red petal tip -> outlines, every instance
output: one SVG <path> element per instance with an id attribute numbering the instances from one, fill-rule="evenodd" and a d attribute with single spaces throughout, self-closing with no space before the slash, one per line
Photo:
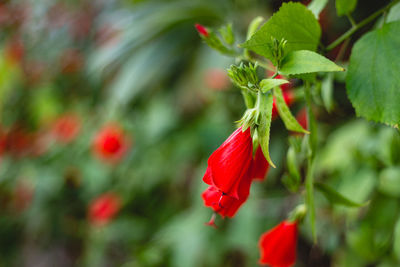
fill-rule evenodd
<path id="1" fill-rule="evenodd" d="M 209 34 L 208 31 L 203 25 L 199 24 L 195 24 L 195 26 L 200 35 L 202 35 L 204 37 L 208 37 Z"/>

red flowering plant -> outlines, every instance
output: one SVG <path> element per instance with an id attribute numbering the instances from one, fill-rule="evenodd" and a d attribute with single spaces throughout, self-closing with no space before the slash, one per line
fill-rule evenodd
<path id="1" fill-rule="evenodd" d="M 246 41 L 234 47 L 234 35 L 230 25 L 219 29 L 219 35 L 211 29 L 197 24 L 196 27 L 201 37 L 209 46 L 226 55 L 235 57 L 237 64 L 231 65 L 227 72 L 233 84 L 240 88 L 246 108 L 238 127 L 224 143 L 210 155 L 206 172 L 202 180 L 209 186 L 202 194 L 204 205 L 213 209 L 214 214 L 207 224 L 215 226 L 216 212 L 223 217 L 233 218 L 249 197 L 252 180 L 264 180 L 270 166 L 275 167 L 269 153 L 270 131 L 273 119 L 279 116 L 288 131 L 301 134 L 291 136 L 287 158 L 288 171 L 281 181 L 293 194 L 303 190 L 304 200 L 297 203 L 298 207 L 294 211 L 295 217 L 284 221 L 274 228 L 262 235 L 259 242 L 261 257 L 259 263 L 277 267 L 289 267 L 295 265 L 298 227 L 304 216 L 308 216 L 312 235 L 315 242 L 316 238 L 314 195 L 314 168 L 317 142 L 316 121 L 313 111 L 314 100 L 318 85 L 316 73 L 344 71 L 344 69 L 315 51 L 318 45 L 319 35 L 305 42 L 284 29 L 288 27 L 284 22 L 289 16 L 300 16 L 299 21 L 309 21 L 306 25 L 290 25 L 297 28 L 313 28 L 319 33 L 319 25 L 313 14 L 303 5 L 299 3 L 284 4 L 268 22 L 261 26 L 262 18 L 257 18 L 250 24 Z M 351 202 L 330 187 L 318 184 L 317 188 L 331 201 L 346 205 Z M 298 118 L 292 115 L 291 106 L 303 97 L 307 108 L 302 109 Z M 257 67 L 264 68 L 268 78 L 260 79 Z M 305 165 L 305 178 L 302 180 L 301 164 Z M 312 47 L 305 44 L 313 43 Z M 294 84 L 300 85 L 294 88 Z"/>
<path id="2" fill-rule="evenodd" d="M 125 134 L 123 130 L 118 124 L 114 123 L 108 123 L 101 128 L 98 132 L 94 138 L 93 143 L 93 153 L 99 158 L 107 162 L 114 163 L 120 161 L 127 151 L 130 145 L 130 141 Z"/>
<path id="3" fill-rule="evenodd" d="M 51 127 L 51 132 L 54 138 L 55 139 L 59 142 L 67 144 L 68 143 L 74 140 L 77 136 L 81 128 L 81 121 L 77 114 L 70 113 L 66 113 L 57 118 L 54 122 Z"/>
<path id="4" fill-rule="evenodd" d="M 110 193 L 105 193 L 99 196 L 92 201 L 89 206 L 88 214 L 89 220 L 92 224 L 96 226 L 100 226 L 108 224 L 117 214 L 120 209 L 121 205 L 121 200 L 119 196 L 113 193 L 109 192 Z"/>
<path id="5" fill-rule="evenodd" d="M 261 257 L 259 261 L 260 264 L 267 264 L 272 267 L 289 267 L 294 265 L 296 258 L 297 237 L 298 235 L 297 222 L 283 221 L 278 225 L 261 236 L 259 242 L 259 246 Z"/>

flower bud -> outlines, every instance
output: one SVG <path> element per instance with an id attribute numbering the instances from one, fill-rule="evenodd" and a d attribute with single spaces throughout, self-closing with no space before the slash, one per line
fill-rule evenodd
<path id="1" fill-rule="evenodd" d="M 200 35 L 205 38 L 207 38 L 209 36 L 209 32 L 208 31 L 203 25 L 199 24 L 195 24 L 195 27 Z"/>
<path id="2" fill-rule="evenodd" d="M 247 66 L 242 63 L 239 66 L 233 65 L 228 69 L 228 75 L 237 86 L 243 89 L 248 89 L 253 91 L 257 91 L 258 81 L 258 77 L 256 72 L 257 64 L 253 65 L 250 62 L 248 66 Z"/>

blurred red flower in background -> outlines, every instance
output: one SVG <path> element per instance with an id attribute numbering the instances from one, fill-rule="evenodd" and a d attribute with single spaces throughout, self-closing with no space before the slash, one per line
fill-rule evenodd
<path id="1" fill-rule="evenodd" d="M 75 73 L 80 71 L 82 68 L 84 64 L 84 60 L 83 56 L 80 52 L 75 49 L 67 49 L 62 53 L 60 58 L 61 72 L 65 74 Z"/>
<path id="2" fill-rule="evenodd" d="M 228 76 L 224 70 L 216 68 L 212 68 L 207 70 L 204 75 L 204 79 L 206 87 L 215 90 L 224 90 L 228 88 L 230 84 Z"/>
<path id="3" fill-rule="evenodd" d="M 99 131 L 95 137 L 93 145 L 93 150 L 95 155 L 100 158 L 107 161 L 111 162 L 115 162 L 120 160 L 126 153 L 130 143 L 128 139 L 125 135 L 121 127 L 115 123 L 111 123 L 106 125 Z"/>
<path id="4" fill-rule="evenodd" d="M 15 190 L 14 193 L 14 203 L 15 209 L 19 212 L 21 212 L 28 208 L 32 201 L 34 194 L 34 187 L 32 183 L 29 180 L 25 179 L 20 179 L 16 184 Z"/>
<path id="5" fill-rule="evenodd" d="M 283 221 L 278 225 L 261 236 L 259 242 L 259 247 L 261 255 L 259 262 L 261 264 L 267 264 L 273 267 L 288 267 L 292 266 L 295 262 L 296 258 L 297 240 L 298 232 L 297 226 L 297 222 L 293 222 Z"/>
<path id="6" fill-rule="evenodd" d="M 5 53 L 5 57 L 12 63 L 14 64 L 19 63 L 21 62 L 25 54 L 25 51 L 24 46 L 21 40 L 20 39 L 15 37 L 6 44 L 4 52 Z"/>
<path id="7" fill-rule="evenodd" d="M 121 200 L 119 196 L 114 193 L 108 192 L 110 193 L 105 193 L 101 195 L 92 201 L 89 206 L 89 221 L 93 224 L 99 226 L 104 225 L 110 222 L 117 214 L 121 207 Z"/>
<path id="8" fill-rule="evenodd" d="M 51 130 L 52 134 L 56 140 L 62 143 L 68 143 L 75 139 L 77 136 L 81 128 L 81 121 L 77 114 L 69 113 L 65 113 L 56 119 L 52 126 Z"/>

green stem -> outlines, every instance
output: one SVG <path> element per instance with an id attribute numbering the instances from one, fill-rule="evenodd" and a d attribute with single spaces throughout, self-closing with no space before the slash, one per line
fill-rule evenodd
<path id="1" fill-rule="evenodd" d="M 307 167 L 305 184 L 306 190 L 306 197 L 305 201 L 309 211 L 312 234 L 314 242 L 316 242 L 315 210 L 314 199 L 314 164 L 316 145 L 317 140 L 316 123 L 314 115 L 312 111 L 312 99 L 311 90 L 309 82 L 305 82 L 305 98 L 307 106 L 307 119 L 309 127 L 310 134 L 308 136 Z"/>
<path id="2" fill-rule="evenodd" d="M 326 51 L 329 51 L 333 49 L 337 46 L 342 42 L 348 38 L 358 30 L 375 19 L 377 17 L 388 10 L 389 9 L 394 5 L 398 3 L 400 0 L 394 0 L 389 4 L 381 9 L 372 14 L 368 17 L 357 24 L 350 29 L 329 45 L 327 46 Z"/>
<path id="3" fill-rule="evenodd" d="M 348 18 L 353 28 L 354 27 L 357 25 L 357 24 L 353 18 L 350 14 L 347 14 L 347 18 Z"/>

